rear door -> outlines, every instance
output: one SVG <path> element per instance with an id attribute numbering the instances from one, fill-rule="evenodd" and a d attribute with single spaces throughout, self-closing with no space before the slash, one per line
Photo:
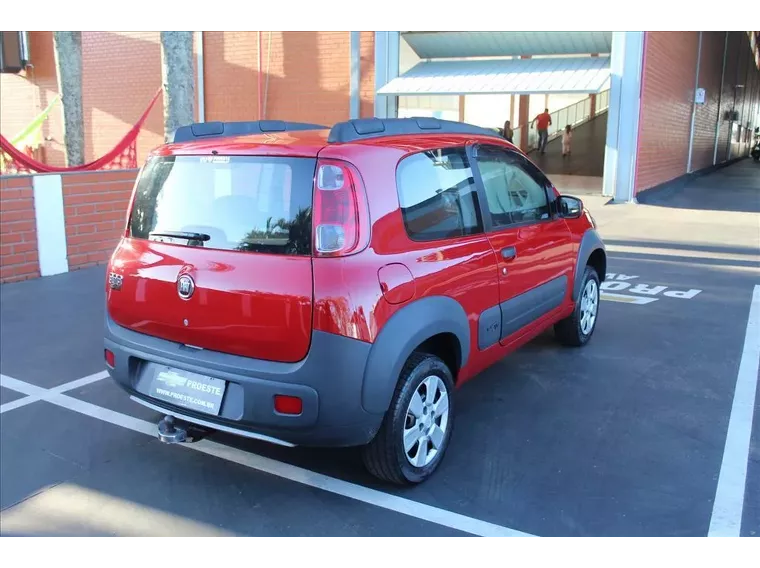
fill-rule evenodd
<path id="1" fill-rule="evenodd" d="M 146 165 L 137 184 L 127 235 L 113 256 L 111 270 L 123 275 L 121 289 L 108 289 L 108 311 L 116 323 L 139 332 L 196 347 L 269 360 L 292 362 L 302 359 L 309 350 L 312 322 L 312 301 L 311 216 L 313 179 L 317 158 L 230 156 L 170 156 L 152 158 Z"/>
<path id="2" fill-rule="evenodd" d="M 499 292 L 502 317 L 501 343 L 506 344 L 522 335 L 558 309 L 567 296 L 574 266 L 571 235 L 564 220 L 556 215 L 555 195 L 545 177 L 521 154 L 498 146 L 480 145 L 473 148 L 484 200 L 484 218 L 487 234 L 498 263 Z"/>

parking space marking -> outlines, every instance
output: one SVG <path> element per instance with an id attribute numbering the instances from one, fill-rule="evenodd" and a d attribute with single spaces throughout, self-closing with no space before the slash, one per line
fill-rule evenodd
<path id="1" fill-rule="evenodd" d="M 639 275 L 630 275 L 608 272 L 604 281 L 600 286 L 600 298 L 604 300 L 641 305 L 649 304 L 659 300 L 659 296 L 670 298 L 685 299 L 690 300 L 700 294 L 703 290 L 690 288 L 686 290 L 675 290 L 663 285 L 653 285 L 639 281 Z M 625 294 L 615 293 L 624 290 Z"/>
<path id="2" fill-rule="evenodd" d="M 708 536 L 740 536 L 754 410 L 760 364 L 760 285 L 756 285 L 754 289 L 747 324 L 744 343 L 729 421 L 728 430 L 713 508 Z"/>
<path id="3" fill-rule="evenodd" d="M 207 439 L 189 444 L 180 444 L 185 448 L 190 449 L 288 480 L 422 520 L 478 536 L 523 537 L 536 536 L 523 532 L 470 517 L 342 480 L 286 463 L 224 445 Z M 44 389 L 0 374 L 0 385 L 43 401 L 140 433 L 155 437 L 157 432 L 157 426 L 150 422 L 95 405 L 66 395 L 61 389 L 78 382 L 80 386 L 96 380 L 93 375 L 53 389 Z"/>
<path id="4" fill-rule="evenodd" d="M 45 400 L 52 396 L 72 390 L 103 379 L 109 376 L 107 371 L 103 371 L 72 381 L 51 389 L 45 389 L 4 375 L 0 375 L 0 386 L 8 388 L 27 395 L 28 396 L 0 405 L 0 414 L 41 400 Z"/>

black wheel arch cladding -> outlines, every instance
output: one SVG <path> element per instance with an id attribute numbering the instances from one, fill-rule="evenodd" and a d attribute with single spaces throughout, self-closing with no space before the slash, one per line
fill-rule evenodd
<path id="1" fill-rule="evenodd" d="M 573 301 L 577 301 L 583 282 L 585 272 L 585 268 L 593 254 L 598 250 L 603 255 L 605 267 L 606 265 L 606 248 L 601 238 L 595 229 L 589 229 L 584 234 L 578 251 L 578 255 L 576 261 L 576 268 L 573 285 L 572 296 Z M 602 272 L 597 274 L 601 283 L 605 280 L 606 267 Z"/>
<path id="2" fill-rule="evenodd" d="M 395 313 L 382 328 L 371 348 L 364 374 L 362 389 L 362 405 L 367 412 L 382 413 L 387 411 L 402 369 L 406 361 L 416 348 L 430 338 L 442 333 L 450 333 L 455 335 L 459 343 L 461 357 L 460 368 L 467 363 L 470 345 L 470 330 L 468 318 L 462 306 L 452 298 L 440 296 L 422 298 L 409 304 Z M 455 375 L 455 369 L 450 370 Z"/>

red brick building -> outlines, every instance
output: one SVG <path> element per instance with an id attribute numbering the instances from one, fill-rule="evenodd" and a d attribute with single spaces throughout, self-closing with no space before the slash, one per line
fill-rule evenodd
<path id="1" fill-rule="evenodd" d="M 259 116 L 284 117 L 296 121 L 316 121 L 329 124 L 349 118 L 349 99 L 350 43 L 349 32 L 202 32 L 204 120 L 257 120 Z M 138 119 L 161 84 L 161 56 L 159 32 L 82 32 L 82 86 L 85 126 L 85 152 L 87 161 L 97 158 L 112 148 Z M 0 73 L 0 124 L 6 138 L 15 135 L 52 101 L 58 91 L 52 32 L 28 32 L 31 67 L 17 74 Z M 361 116 L 372 116 L 374 104 L 374 32 L 361 32 Z M 138 141 L 138 161 L 142 161 L 150 150 L 163 142 L 163 104 L 160 99 L 151 112 Z M 53 139 L 45 143 L 46 163 L 64 165 L 61 107 L 48 118 L 44 134 Z M 197 55 L 201 47 L 196 33 L 195 51 Z"/>
<path id="2" fill-rule="evenodd" d="M 498 111 L 493 126 L 500 126 L 504 116 L 514 118 L 513 126 L 522 126 L 534 113 L 532 108 L 568 96 L 593 109 L 604 92 L 609 96 L 606 147 L 617 150 L 604 156 L 604 194 L 630 201 L 638 192 L 748 154 L 754 128 L 760 125 L 760 77 L 757 32 L 569 32 L 560 34 L 588 44 L 586 59 L 605 58 L 592 85 L 569 93 L 567 85 L 534 88 L 474 81 L 439 74 L 436 86 L 414 75 L 424 65 L 441 65 L 434 58 L 444 55 L 480 65 L 485 56 L 510 60 L 503 65 L 521 67 L 578 56 L 556 37 L 547 43 L 546 32 L 521 33 L 521 41 L 533 34 L 535 46 L 553 45 L 549 53 L 516 42 L 511 32 L 338 32 L 198 32 L 195 36 L 196 119 L 229 121 L 273 118 L 329 124 L 355 117 L 397 116 L 409 107 L 466 120 L 470 96 L 480 107 L 488 100 L 510 108 Z M 119 234 L 135 170 L 122 172 L 0 177 L 0 281 L 17 280 L 97 264 L 106 260 Z M 161 50 L 158 32 L 82 32 L 82 84 L 86 161 L 94 160 L 109 151 L 138 119 L 161 84 Z M 0 124 L 4 137 L 14 136 L 54 99 L 58 89 L 52 32 L 27 32 L 29 66 L 17 73 L 0 73 Z M 62 114 L 59 105 L 44 124 L 43 160 L 52 165 L 64 165 Z M 163 103 L 161 98 L 150 113 L 137 142 L 138 162 L 163 141 Z M 411 46 L 413 63 L 402 61 Z"/>

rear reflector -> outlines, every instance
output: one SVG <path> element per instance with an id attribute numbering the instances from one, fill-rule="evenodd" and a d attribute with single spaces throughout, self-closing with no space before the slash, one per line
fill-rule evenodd
<path id="1" fill-rule="evenodd" d="M 114 368 L 115 366 L 115 358 L 114 353 L 109 350 L 105 349 L 105 359 L 107 364 L 110 368 Z"/>
<path id="2" fill-rule="evenodd" d="M 303 407 L 301 398 L 284 395 L 275 395 L 274 402 L 275 411 L 281 414 L 294 415 L 300 415 Z"/>

